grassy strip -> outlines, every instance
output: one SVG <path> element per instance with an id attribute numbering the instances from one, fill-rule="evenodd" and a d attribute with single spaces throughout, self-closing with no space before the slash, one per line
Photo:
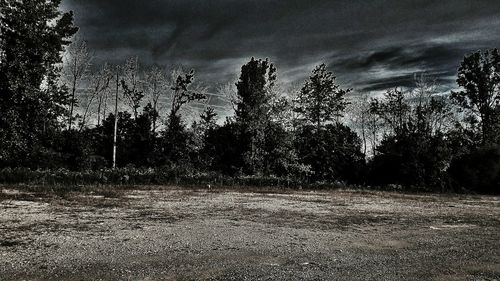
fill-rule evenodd
<path id="1" fill-rule="evenodd" d="M 382 186 L 376 186 L 348 185 L 342 182 L 309 182 L 304 180 L 275 177 L 250 176 L 230 177 L 215 173 L 205 173 L 189 174 L 168 168 L 148 169 L 129 168 L 109 169 L 94 171 L 71 171 L 63 169 L 55 170 L 33 170 L 25 168 L 6 168 L 0 170 L 0 184 L 14 186 L 19 189 L 31 192 L 43 192 L 48 191 L 56 193 L 77 192 L 89 192 L 96 188 L 104 188 L 108 190 L 153 189 L 173 187 L 223 189 L 237 190 L 242 189 L 266 192 L 274 190 L 313 190 L 346 189 L 415 192 L 443 192 L 439 190 L 432 190 L 427 188 L 413 187 L 404 187 L 396 185 Z"/>

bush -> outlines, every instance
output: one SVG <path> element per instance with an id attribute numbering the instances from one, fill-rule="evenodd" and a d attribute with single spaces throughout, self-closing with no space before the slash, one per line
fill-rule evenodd
<path id="1" fill-rule="evenodd" d="M 311 180 L 316 181 L 325 181 L 329 182 L 344 181 L 351 183 L 360 183 L 362 170 L 364 166 L 364 156 L 361 150 L 361 142 L 356 133 L 346 126 L 341 124 L 328 124 L 319 131 L 314 126 L 305 126 L 301 128 L 296 138 L 296 147 L 300 161 L 311 168 Z"/>
<path id="2" fill-rule="evenodd" d="M 500 194 L 500 147 L 496 146 L 491 147 L 482 147 L 470 153 L 461 156 L 453 160 L 449 169 L 449 174 L 451 175 L 454 185 L 460 188 L 481 193 L 496 194 Z"/>
<path id="3" fill-rule="evenodd" d="M 369 180 L 371 184 L 382 185 L 398 184 L 407 187 L 423 187 L 427 189 L 433 189 L 444 190 L 447 186 L 447 178 L 446 169 L 450 159 L 451 154 L 445 139 L 441 134 L 429 137 L 416 134 L 403 135 L 386 137 L 376 149 L 376 154 L 369 164 Z"/>

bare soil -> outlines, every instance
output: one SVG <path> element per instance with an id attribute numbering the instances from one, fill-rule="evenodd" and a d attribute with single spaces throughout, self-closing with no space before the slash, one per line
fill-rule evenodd
<path id="1" fill-rule="evenodd" d="M 81 192 L 58 193 L 27 192 L 5 187 L 0 190 L 0 280 L 500 280 L 500 197 L 453 195 L 419 195 L 384 192 L 340 191 L 272 191 L 198 190 L 169 187 L 156 187 L 149 190 L 117 190 L 110 187 Z"/>

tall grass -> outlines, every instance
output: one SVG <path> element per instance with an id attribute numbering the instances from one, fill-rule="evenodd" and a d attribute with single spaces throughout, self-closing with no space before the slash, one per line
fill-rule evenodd
<path id="1" fill-rule="evenodd" d="M 304 189 L 315 190 L 344 188 L 370 190 L 406 191 L 426 192 L 439 190 L 430 190 L 426 188 L 416 187 L 404 188 L 400 186 L 359 186 L 347 185 L 342 182 L 312 182 L 302 179 L 267 176 L 244 176 L 230 177 L 215 172 L 203 173 L 191 173 L 174 168 L 165 167 L 161 168 L 132 168 L 104 169 L 96 171 L 72 171 L 64 169 L 50 170 L 34 170 L 27 168 L 8 168 L 0 169 L 0 184 L 9 185 L 27 185 L 36 188 L 42 187 L 61 192 L 78 191 L 91 186 L 121 186 L 121 188 L 154 185 L 178 186 L 199 188 L 214 187 L 233 188 L 244 187 L 282 189 Z"/>
<path id="2" fill-rule="evenodd" d="M 166 185 L 211 186 L 215 187 L 220 186 L 228 187 L 235 186 L 270 187 L 295 188 L 299 188 L 306 185 L 314 186 L 318 188 L 326 187 L 326 184 L 311 184 L 303 182 L 299 180 L 274 177 L 266 177 L 250 176 L 232 177 L 226 176 L 216 173 L 188 173 L 169 168 L 145 169 L 133 168 L 105 169 L 97 171 L 70 171 L 65 169 L 49 170 L 34 170 L 26 168 L 5 168 L 0 170 L 0 184 L 54 185 L 66 185 L 70 186 L 89 185 Z"/>

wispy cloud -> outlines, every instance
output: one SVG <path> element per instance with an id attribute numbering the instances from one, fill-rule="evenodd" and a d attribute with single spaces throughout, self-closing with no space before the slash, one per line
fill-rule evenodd
<path id="1" fill-rule="evenodd" d="M 95 50 L 99 60 L 117 62 L 133 54 L 138 55 L 144 64 L 157 64 L 162 65 L 183 64 L 196 69 L 200 79 L 213 84 L 225 82 L 234 78 L 239 70 L 239 65 L 251 57 L 269 57 L 277 64 L 280 78 L 288 84 L 305 79 L 315 64 L 322 62 L 328 63 L 342 82 L 358 91 L 376 91 L 395 86 L 406 86 L 413 82 L 413 72 L 425 71 L 449 88 L 454 87 L 452 78 L 464 54 L 475 50 L 500 46 L 500 1 L 492 0 L 419 1 L 399 0 L 350 1 L 346 0 L 252 0 L 246 1 L 224 0 L 174 0 L 164 1 L 106 0 L 65 0 L 63 8 L 74 10 L 83 35 Z"/>

